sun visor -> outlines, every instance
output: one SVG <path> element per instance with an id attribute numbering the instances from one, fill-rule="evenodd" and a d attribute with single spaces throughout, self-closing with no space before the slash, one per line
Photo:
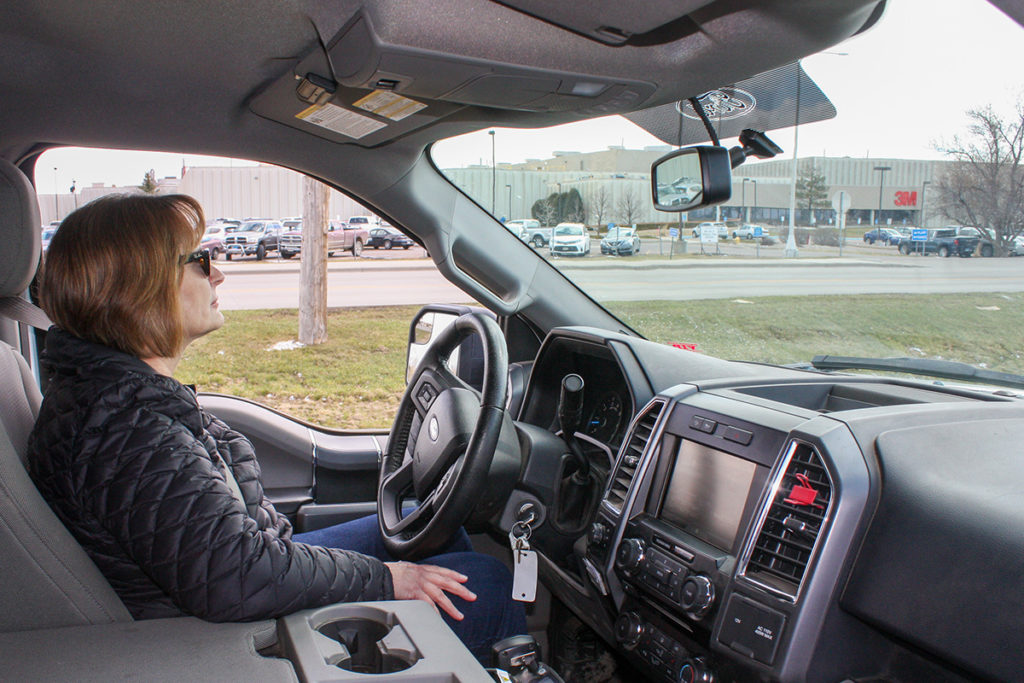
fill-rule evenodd
<path id="1" fill-rule="evenodd" d="M 766 131 L 794 126 L 797 120 L 797 105 L 799 101 L 799 124 L 806 124 L 836 117 L 836 108 L 797 62 L 756 75 L 749 79 L 705 93 L 698 98 L 720 139 L 736 138 L 744 128 Z M 666 143 L 681 146 L 707 142 L 709 137 L 702 122 L 687 100 L 622 115 Z"/>

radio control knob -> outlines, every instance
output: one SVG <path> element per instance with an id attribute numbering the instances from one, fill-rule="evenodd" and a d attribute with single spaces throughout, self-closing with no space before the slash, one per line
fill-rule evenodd
<path id="1" fill-rule="evenodd" d="M 714 683 L 715 679 L 714 673 L 703 658 L 695 658 L 687 659 L 680 669 L 678 677 L 678 683 Z"/>
<path id="2" fill-rule="evenodd" d="M 637 612 L 626 612 L 619 615 L 614 625 L 616 638 L 627 650 L 631 650 L 638 645 L 645 631 L 645 627 Z"/>
<path id="3" fill-rule="evenodd" d="M 630 538 L 623 541 L 619 546 L 616 557 L 616 563 L 620 569 L 629 575 L 634 574 L 641 566 L 645 557 L 645 547 L 641 540 L 634 538 Z"/>
<path id="4" fill-rule="evenodd" d="M 610 534 L 607 526 L 600 522 L 595 522 L 591 525 L 590 532 L 590 543 L 596 546 L 603 546 L 607 544 Z"/>
<path id="5" fill-rule="evenodd" d="M 680 596 L 680 606 L 693 617 L 700 618 L 705 614 L 714 602 L 714 584 L 707 576 L 696 574 L 687 577 L 682 584 Z"/>

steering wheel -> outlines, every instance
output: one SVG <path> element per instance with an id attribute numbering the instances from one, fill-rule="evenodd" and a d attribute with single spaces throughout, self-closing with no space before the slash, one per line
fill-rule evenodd
<path id="1" fill-rule="evenodd" d="M 377 505 L 379 525 L 385 547 L 393 556 L 412 560 L 430 556 L 443 547 L 473 511 L 486 487 L 488 475 L 505 418 L 508 364 L 507 350 L 502 332 L 494 320 L 484 315 L 469 313 L 461 316 L 441 332 L 427 349 L 404 393 L 391 432 L 379 475 Z M 448 357 L 470 334 L 477 334 L 482 344 L 484 360 L 482 389 L 479 393 L 453 374 L 447 365 Z M 421 503 L 407 516 L 402 516 L 402 502 L 411 491 Z"/>

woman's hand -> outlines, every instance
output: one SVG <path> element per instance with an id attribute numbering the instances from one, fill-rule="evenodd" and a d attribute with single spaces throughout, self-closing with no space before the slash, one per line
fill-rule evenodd
<path id="1" fill-rule="evenodd" d="M 452 603 L 445 591 L 468 601 L 475 601 L 477 596 L 463 585 L 469 578 L 453 570 L 433 565 L 422 565 L 405 562 L 387 562 L 386 565 L 391 572 L 394 589 L 395 599 L 417 599 L 426 601 L 436 608 L 442 609 L 454 619 L 460 621 L 465 617 Z"/>

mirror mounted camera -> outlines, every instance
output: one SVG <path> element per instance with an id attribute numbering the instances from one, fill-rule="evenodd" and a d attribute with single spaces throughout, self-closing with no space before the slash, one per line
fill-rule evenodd
<path id="1" fill-rule="evenodd" d="M 730 153 L 726 148 L 714 146 L 696 146 L 673 151 L 654 162 L 651 173 L 653 202 L 656 209 L 667 212 L 681 212 L 726 201 L 731 197 L 732 182 Z"/>

